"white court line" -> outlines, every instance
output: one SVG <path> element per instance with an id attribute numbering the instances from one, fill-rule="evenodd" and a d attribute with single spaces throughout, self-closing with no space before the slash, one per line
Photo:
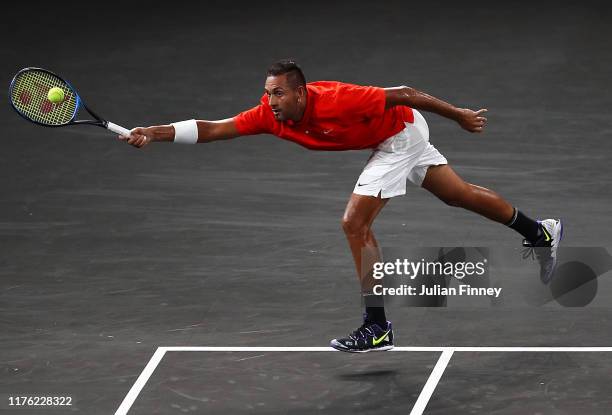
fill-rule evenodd
<path id="1" fill-rule="evenodd" d="M 453 354 L 453 350 L 445 350 L 441 355 L 430 375 L 417 400 L 410 414 L 411 415 L 421 415 L 425 409 L 434 391 L 446 368 Z"/>
<path id="2" fill-rule="evenodd" d="M 443 349 L 448 350 L 452 350 L 456 352 L 612 352 L 612 347 L 449 347 Z"/>
<path id="3" fill-rule="evenodd" d="M 125 415 L 129 410 L 159 363 L 162 359 L 166 352 L 165 348 L 161 347 L 156 350 L 156 351 L 124 399 L 120 406 L 115 413 L 115 415 Z"/>
<path id="4" fill-rule="evenodd" d="M 389 352 L 443 352 L 449 350 L 455 352 L 612 352 L 612 347 L 395 347 Z M 295 347 L 287 346 L 283 347 L 237 346 L 217 346 L 193 347 L 188 346 L 184 347 L 163 347 L 163 349 L 169 352 L 273 352 L 323 352 L 338 351 L 330 347 Z"/>
<path id="5" fill-rule="evenodd" d="M 126 415 L 148 380 L 167 352 L 334 352 L 338 351 L 330 347 L 293 347 L 289 346 L 273 347 L 212 346 L 208 347 L 159 347 L 154 354 L 132 387 L 115 413 L 115 415 Z M 454 352 L 612 352 L 612 347 L 396 347 L 390 352 L 443 352 L 417 401 L 418 404 L 431 381 L 433 385 L 424 404 L 428 401 Z M 433 384 L 434 375 L 440 366 L 438 377 Z M 420 412 L 415 412 L 417 404 L 411 414 L 420 414 L 425 407 L 424 405 Z"/>

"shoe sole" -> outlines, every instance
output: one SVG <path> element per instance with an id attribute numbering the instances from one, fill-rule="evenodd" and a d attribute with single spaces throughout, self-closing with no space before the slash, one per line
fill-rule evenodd
<path id="1" fill-rule="evenodd" d="M 553 244 L 556 247 L 558 247 L 563 237 L 563 224 L 560 218 L 558 221 L 559 232 L 559 236 Z"/>
<path id="2" fill-rule="evenodd" d="M 545 284 L 549 284 L 553 279 L 557 264 L 557 250 L 561 241 L 563 237 L 563 224 L 561 219 L 559 219 L 553 230 L 551 237 L 553 238 L 552 248 L 554 251 L 553 260 L 553 264 L 551 268 L 551 272 L 546 276 L 548 277 L 541 281 Z"/>
<path id="3" fill-rule="evenodd" d="M 363 350 L 352 350 L 347 348 L 343 348 L 339 343 L 335 344 L 333 342 L 329 345 L 336 350 L 343 352 L 354 353 L 364 353 L 376 351 L 386 351 L 390 350 L 394 348 L 394 345 L 389 345 L 376 348 L 367 349 Z"/>
<path id="4" fill-rule="evenodd" d="M 378 348 L 369 349 L 363 350 L 354 350 L 341 348 L 333 346 L 330 346 L 333 348 L 338 351 L 344 352 L 347 353 L 364 353 L 373 352 L 384 351 L 388 351 L 394 348 L 394 346 L 386 346 Z"/>

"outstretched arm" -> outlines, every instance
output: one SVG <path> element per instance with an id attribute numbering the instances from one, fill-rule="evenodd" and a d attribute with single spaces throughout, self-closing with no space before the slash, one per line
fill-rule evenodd
<path id="1" fill-rule="evenodd" d="M 197 120 L 198 136 L 198 143 L 204 143 L 219 140 L 229 139 L 237 137 L 241 135 L 237 130 L 234 118 L 222 119 L 224 120 L 211 121 Z M 154 141 L 173 141 L 175 136 L 175 128 L 171 125 L 158 125 L 160 126 L 139 127 L 132 130 L 130 137 L 120 136 L 118 138 L 136 147 L 140 148 Z"/>
<path id="2" fill-rule="evenodd" d="M 386 108 L 390 108 L 398 105 L 402 105 L 421 110 L 435 113 L 458 122 L 463 129 L 472 132 L 482 132 L 487 120 L 483 115 L 488 109 L 482 109 L 475 111 L 464 108 L 458 108 L 446 102 L 410 87 L 404 86 L 399 87 L 385 88 L 386 98 Z"/>

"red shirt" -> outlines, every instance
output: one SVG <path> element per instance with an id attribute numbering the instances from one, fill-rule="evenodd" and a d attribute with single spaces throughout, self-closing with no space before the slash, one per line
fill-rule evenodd
<path id="1" fill-rule="evenodd" d="M 405 128 L 405 122 L 414 123 L 414 116 L 411 108 L 404 106 L 396 106 L 385 110 L 386 97 L 384 89 L 378 87 L 362 86 L 332 81 L 321 81 L 307 83 L 307 104 L 303 118 L 299 122 L 275 120 L 266 93 L 262 96 L 260 104 L 233 117 L 240 135 L 253 135 L 263 133 L 268 133 L 293 142 L 313 150 L 353 150 L 376 147 L 380 143 Z"/>

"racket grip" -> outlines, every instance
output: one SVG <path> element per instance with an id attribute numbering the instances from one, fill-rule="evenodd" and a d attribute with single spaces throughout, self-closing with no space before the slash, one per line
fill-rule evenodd
<path id="1" fill-rule="evenodd" d="M 131 132 L 131 131 L 125 128 L 111 122 L 107 122 L 106 128 L 111 131 L 118 134 L 125 136 L 130 136 Z"/>

